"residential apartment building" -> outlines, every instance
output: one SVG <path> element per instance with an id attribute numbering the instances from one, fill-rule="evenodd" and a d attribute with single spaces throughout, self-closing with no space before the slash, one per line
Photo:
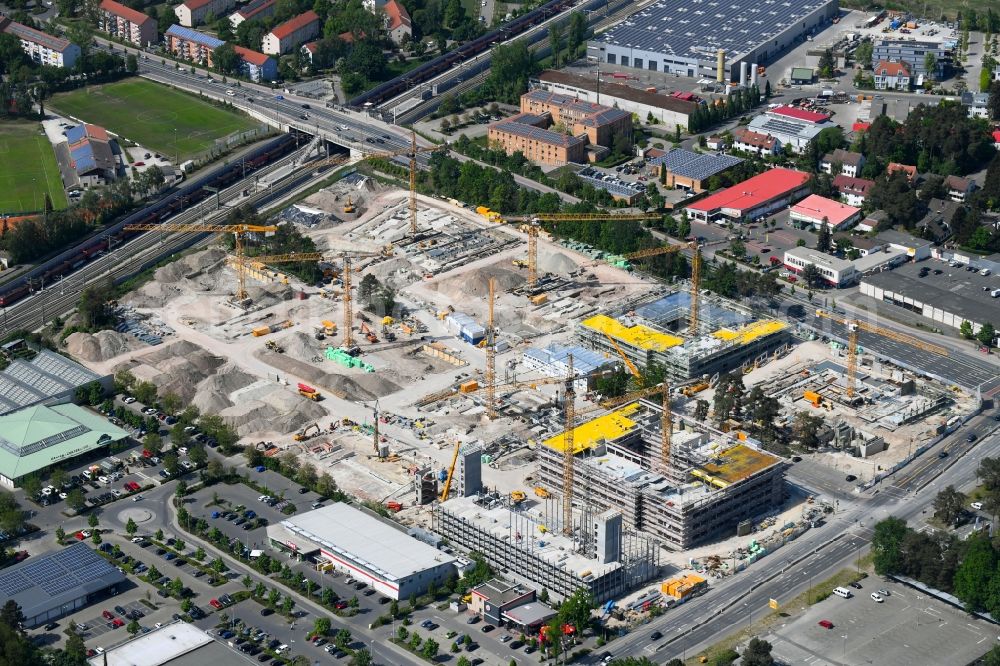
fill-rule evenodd
<path id="1" fill-rule="evenodd" d="M 290 52 L 296 47 L 318 35 L 320 31 L 320 20 L 315 11 L 309 10 L 277 26 L 262 39 L 262 52 L 271 55 L 280 55 Z"/>
<path id="2" fill-rule="evenodd" d="M 246 77 L 255 82 L 276 80 L 278 74 L 278 68 L 276 60 L 265 54 L 240 46 L 234 46 L 235 53 L 241 58 L 241 74 Z"/>
<path id="3" fill-rule="evenodd" d="M 274 14 L 277 0 L 254 0 L 229 16 L 230 23 L 234 29 L 246 20 L 260 20 L 268 17 Z"/>
<path id="4" fill-rule="evenodd" d="M 396 0 L 389 0 L 382 8 L 386 16 L 386 27 L 387 33 L 394 44 L 400 45 L 405 39 L 412 37 L 412 25 L 411 18 L 406 9 L 401 3 Z"/>
<path id="5" fill-rule="evenodd" d="M 585 135 L 590 144 L 611 147 L 615 137 L 621 133 L 631 139 L 632 125 L 631 115 L 623 110 L 599 104 L 587 102 L 573 97 L 541 90 L 531 90 L 521 96 L 520 109 L 522 113 L 551 116 L 553 123 L 565 126 L 568 131 L 575 136 Z"/>
<path id="6" fill-rule="evenodd" d="M 72 68 L 81 54 L 80 48 L 76 45 L 65 39 L 51 35 L 11 20 L 5 16 L 0 15 L 0 32 L 14 35 L 19 39 L 23 50 L 36 63 L 58 67 Z"/>
<path id="7" fill-rule="evenodd" d="M 874 66 L 884 62 L 904 62 L 908 64 L 915 85 L 921 85 L 928 73 L 925 66 L 927 53 L 933 53 L 936 61 L 934 71 L 930 73 L 934 79 L 941 79 L 950 63 L 951 54 L 939 43 L 930 42 L 895 40 L 878 40 L 873 47 L 872 62 Z"/>
<path id="8" fill-rule="evenodd" d="M 206 16 L 210 14 L 216 17 L 224 16 L 236 5 L 235 0 L 187 0 L 173 9 L 181 26 L 192 27 L 204 22 Z"/>
<path id="9" fill-rule="evenodd" d="M 790 106 L 779 106 L 753 118 L 747 126 L 750 130 L 774 137 L 778 140 L 785 151 L 800 152 L 815 139 L 818 134 L 825 129 L 834 126 L 830 121 L 830 115 Z"/>
<path id="10" fill-rule="evenodd" d="M 841 149 L 836 150 L 823 156 L 820 162 L 820 167 L 822 171 L 828 174 L 837 175 L 832 173 L 832 169 L 835 164 L 840 164 L 839 173 L 853 178 L 858 176 L 865 163 L 865 157 L 860 153 L 848 151 Z"/>
<path id="11" fill-rule="evenodd" d="M 733 131 L 733 149 L 739 151 L 754 154 L 761 156 L 776 155 L 781 152 L 781 142 L 776 138 L 767 134 L 757 132 L 744 128 L 740 128 Z"/>
<path id="12" fill-rule="evenodd" d="M 215 49 L 226 43 L 214 37 L 174 23 L 165 33 L 164 37 L 167 50 L 179 57 L 202 65 L 213 66 L 212 56 Z"/>
<path id="13" fill-rule="evenodd" d="M 809 226 L 818 231 L 825 225 L 830 231 L 846 229 L 861 219 L 862 215 L 861 209 L 814 194 L 807 197 L 790 208 L 790 221 L 797 226 Z"/>
<path id="14" fill-rule="evenodd" d="M 975 180 L 954 175 L 948 175 L 945 179 L 943 184 L 947 191 L 949 199 L 954 202 L 964 203 L 974 190 L 976 186 Z"/>
<path id="15" fill-rule="evenodd" d="M 839 194 L 842 201 L 850 206 L 861 207 L 867 198 L 874 181 L 865 179 L 852 177 L 840 174 L 833 179 L 832 184 L 833 189 Z"/>
<path id="16" fill-rule="evenodd" d="M 874 68 L 874 85 L 877 90 L 901 90 L 906 91 L 910 89 L 912 82 L 911 68 L 907 62 L 903 61 L 879 61 Z"/>
<path id="17" fill-rule="evenodd" d="M 807 247 L 796 247 L 785 251 L 783 264 L 789 269 L 799 274 L 809 265 L 815 266 L 826 281 L 834 287 L 842 287 L 852 285 L 859 276 L 854 264 L 850 261 L 838 258 Z"/>
<path id="18" fill-rule="evenodd" d="M 570 162 L 581 163 L 585 161 L 587 139 L 581 136 L 572 136 L 547 129 L 552 123 L 551 115 L 543 114 L 520 113 L 495 123 L 490 124 L 488 128 L 488 142 L 490 147 L 502 149 L 509 155 L 519 151 L 530 161 L 547 165 L 563 165 Z"/>
<path id="19" fill-rule="evenodd" d="M 989 119 L 990 115 L 988 107 L 989 93 L 975 93 L 967 91 L 962 94 L 962 103 L 967 109 L 968 118 L 978 118 Z"/>
<path id="20" fill-rule="evenodd" d="M 132 9 L 113 0 L 103 0 L 99 7 L 98 25 L 99 29 L 113 36 L 141 47 L 146 47 L 158 43 L 158 28 L 157 21 L 151 17 L 139 11 Z"/>

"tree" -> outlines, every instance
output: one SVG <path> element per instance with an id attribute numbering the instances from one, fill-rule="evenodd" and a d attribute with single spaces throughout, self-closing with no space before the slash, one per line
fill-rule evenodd
<path id="1" fill-rule="evenodd" d="M 972 324 L 968 321 L 963 321 L 959 329 L 960 334 L 966 339 L 971 340 L 976 337 Z"/>
<path id="2" fill-rule="evenodd" d="M 130 536 L 134 536 L 137 531 L 138 531 L 138 527 L 132 517 L 129 517 L 125 527 L 126 532 Z"/>
<path id="3" fill-rule="evenodd" d="M 578 632 L 582 632 L 590 623 L 592 612 L 597 606 L 592 594 L 584 587 L 577 590 L 560 605 L 558 617 L 561 624 L 568 624 L 576 628 Z"/>
<path id="4" fill-rule="evenodd" d="M 924 60 L 924 66 L 928 78 L 936 79 L 937 71 L 937 65 L 938 65 L 936 56 L 933 50 L 929 50 L 925 53 Z"/>
<path id="5" fill-rule="evenodd" d="M 991 323 L 988 322 L 983 324 L 976 336 L 977 340 L 985 346 L 989 348 L 994 346 L 994 341 L 996 337 L 996 331 L 994 327 Z"/>
<path id="6" fill-rule="evenodd" d="M 126 60 L 126 70 L 129 74 L 134 75 L 138 72 L 138 61 L 137 57 L 133 54 L 129 54 Z"/>
<path id="7" fill-rule="evenodd" d="M 179 469 L 178 456 L 172 452 L 164 455 L 162 461 L 163 467 L 167 474 L 172 476 L 178 473 Z"/>
<path id="8" fill-rule="evenodd" d="M 433 638 L 429 638 L 424 641 L 421 653 L 426 659 L 432 660 L 437 656 L 439 649 L 438 643 Z"/>
<path id="9" fill-rule="evenodd" d="M 771 654 L 772 648 L 771 644 L 766 641 L 754 637 L 750 641 L 742 656 L 741 666 L 772 666 L 775 662 Z"/>
<path id="10" fill-rule="evenodd" d="M 819 445 L 818 431 L 823 424 L 822 417 L 810 415 L 807 411 L 801 411 L 796 414 L 793 424 L 793 435 L 800 443 L 804 447 L 808 449 L 816 449 Z"/>
<path id="11" fill-rule="evenodd" d="M 188 457 L 193 464 L 200 467 L 206 464 L 208 457 L 206 450 L 203 446 L 194 446 L 189 450 Z"/>
<path id="12" fill-rule="evenodd" d="M 282 601 L 282 611 L 285 615 L 289 615 L 294 607 L 295 603 L 294 599 L 288 596 L 285 596 Z"/>
<path id="13" fill-rule="evenodd" d="M 872 69 L 873 65 L 872 59 L 873 55 L 873 42 L 869 38 L 861 41 L 856 50 L 854 56 L 855 61 L 863 66 L 864 69 Z"/>
<path id="14" fill-rule="evenodd" d="M 91 513 L 88 518 L 88 523 L 89 527 L 93 528 L 97 527 L 99 523 L 99 519 L 96 513 Z"/>
<path id="15" fill-rule="evenodd" d="M 61 526 L 57 526 L 56 531 L 55 529 L 55 534 L 57 541 L 61 543 L 65 539 L 66 535 L 65 531 Z"/>
<path id="16" fill-rule="evenodd" d="M 105 327 L 113 323 L 114 319 L 113 311 L 110 305 L 113 295 L 113 290 L 110 281 L 105 281 L 89 286 L 82 291 L 78 305 L 78 312 L 84 325 L 91 329 L 97 329 Z"/>
<path id="17" fill-rule="evenodd" d="M 318 617 L 314 623 L 313 634 L 323 636 L 328 635 L 331 630 L 331 622 L 330 618 L 324 617 Z"/>
<path id="18" fill-rule="evenodd" d="M 212 61 L 215 67 L 220 73 L 227 74 L 235 74 L 239 73 L 242 64 L 242 60 L 239 54 L 237 54 L 232 44 L 226 43 L 214 50 L 212 56 Z"/>
<path id="19" fill-rule="evenodd" d="M 132 390 L 133 395 L 137 400 L 145 405 L 150 406 L 156 403 L 157 399 L 157 390 L 155 384 L 147 381 L 141 381 L 136 384 Z"/>
<path id="20" fill-rule="evenodd" d="M 954 595 L 962 600 L 968 611 L 978 611 L 984 609 L 991 580 L 997 568 L 997 554 L 987 537 L 976 534 L 968 539 L 966 553 L 956 571 L 954 579 Z"/>
<path id="21" fill-rule="evenodd" d="M 695 412 L 694 416 L 696 421 L 704 423 L 707 419 L 710 406 L 707 400 L 701 399 L 697 399 L 695 406 Z"/>
<path id="22" fill-rule="evenodd" d="M 42 481 L 36 474 L 31 474 L 26 476 L 22 479 L 20 484 L 27 497 L 38 497 L 42 488 Z"/>
<path id="23" fill-rule="evenodd" d="M 137 620 L 133 619 L 128 623 L 126 627 L 126 631 L 132 636 L 134 636 L 141 630 L 141 626 Z"/>
<path id="24" fill-rule="evenodd" d="M 946 525 L 950 525 L 954 524 L 964 511 L 965 500 L 965 496 L 954 488 L 955 487 L 950 485 L 937 494 L 933 502 L 936 517 L 940 518 Z"/>
<path id="25" fill-rule="evenodd" d="M 820 57 L 819 64 L 819 75 L 823 78 L 831 78 L 836 68 L 836 61 L 831 50 L 826 48 Z"/>
<path id="26" fill-rule="evenodd" d="M 988 491 L 993 492 L 1000 491 L 1000 458 L 985 457 L 981 462 L 976 472 L 977 478 L 981 480 L 984 486 Z"/>
<path id="27" fill-rule="evenodd" d="M 0 611 L 0 623 L 14 630 L 20 630 L 21 626 L 25 619 L 20 607 L 13 599 L 6 601 Z"/>
<path id="28" fill-rule="evenodd" d="M 808 264 L 802 269 L 801 276 L 803 281 L 809 288 L 818 288 L 824 286 L 826 283 L 824 276 L 818 267 L 813 264 Z"/>
<path id="29" fill-rule="evenodd" d="M 901 546 L 904 538 L 909 530 L 904 520 L 894 517 L 889 517 L 875 524 L 871 547 L 875 572 L 880 575 L 899 573 L 902 569 L 904 562 Z"/>
<path id="30" fill-rule="evenodd" d="M 830 230 L 829 221 L 826 217 L 824 217 L 819 231 L 817 242 L 817 250 L 824 252 L 830 252 L 832 244 L 831 243 L 832 235 Z"/>
<path id="31" fill-rule="evenodd" d="M 711 662 L 711 666 L 728 666 L 734 662 L 739 658 L 739 654 L 731 648 L 728 648 L 715 655 Z"/>
<path id="32" fill-rule="evenodd" d="M 371 666 L 373 662 L 372 654 L 368 648 L 363 648 L 356 651 L 352 657 L 351 662 L 352 666 Z"/>

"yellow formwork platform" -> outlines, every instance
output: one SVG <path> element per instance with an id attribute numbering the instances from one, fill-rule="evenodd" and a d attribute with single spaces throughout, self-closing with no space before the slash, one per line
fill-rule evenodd
<path id="1" fill-rule="evenodd" d="M 574 428 L 573 433 L 573 454 L 575 455 L 594 446 L 599 441 L 613 441 L 634 430 L 638 426 L 630 417 L 640 409 L 640 403 L 631 403 L 616 411 L 589 421 Z M 560 452 L 565 452 L 565 435 L 561 433 L 543 442 L 543 445 Z"/>
<path id="2" fill-rule="evenodd" d="M 712 333 L 713 337 L 726 341 L 735 341 L 741 344 L 748 344 L 759 338 L 767 336 L 778 332 L 786 328 L 786 323 L 775 320 L 764 320 L 762 321 L 754 322 L 737 330 L 728 329 L 724 328 Z"/>
<path id="3" fill-rule="evenodd" d="M 616 320 L 605 315 L 596 315 L 583 321 L 582 325 L 637 348 L 646 350 L 661 351 L 683 344 L 683 339 L 673 335 L 662 333 L 643 325 L 638 325 L 627 327 Z"/>
<path id="4" fill-rule="evenodd" d="M 779 458 L 768 453 L 756 450 L 742 444 L 738 444 L 718 454 L 719 463 L 711 463 L 704 465 L 699 469 L 692 470 L 692 475 L 716 487 L 724 488 L 731 484 L 744 479 L 765 469 L 778 462 Z"/>

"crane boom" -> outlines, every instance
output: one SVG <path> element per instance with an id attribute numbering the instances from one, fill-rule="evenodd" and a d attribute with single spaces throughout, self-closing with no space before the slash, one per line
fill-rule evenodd
<path id="1" fill-rule="evenodd" d="M 573 366 L 573 356 L 569 353 L 567 361 L 567 374 L 565 392 L 565 432 L 563 440 L 564 449 L 563 454 L 563 495 L 562 499 L 563 519 L 563 530 L 564 534 L 571 536 L 573 532 L 572 509 L 574 474 L 574 467 L 575 391 L 575 380 Z"/>
<path id="2" fill-rule="evenodd" d="M 434 152 L 445 147 L 439 145 L 422 147 L 417 145 L 415 131 L 411 131 L 411 146 L 405 149 L 393 151 L 366 153 L 362 159 L 373 159 L 399 157 L 409 157 L 409 206 L 411 234 L 415 236 L 417 232 L 416 178 L 417 167 L 416 154 L 423 152 Z"/>
<path id="3" fill-rule="evenodd" d="M 495 279 L 491 277 L 488 282 L 488 292 L 489 296 L 487 325 L 486 332 L 486 365 L 485 372 L 487 415 L 490 420 L 496 419 L 495 364 L 495 341 L 494 318 L 495 284 Z"/>
<path id="4" fill-rule="evenodd" d="M 449 468 L 444 487 L 439 500 L 443 502 L 447 500 L 450 492 L 450 488 L 457 462 L 461 441 L 456 440 L 452 459 Z"/>
<path id="5" fill-rule="evenodd" d="M 630 373 L 634 377 L 641 380 L 641 375 L 638 369 L 632 361 L 627 356 L 615 339 L 609 334 L 605 332 L 605 335 L 628 368 Z"/>

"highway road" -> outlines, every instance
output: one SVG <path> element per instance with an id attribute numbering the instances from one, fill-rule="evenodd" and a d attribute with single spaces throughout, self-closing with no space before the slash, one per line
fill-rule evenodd
<path id="1" fill-rule="evenodd" d="M 937 491 L 947 485 L 960 486 L 972 479 L 981 459 L 996 452 L 1000 437 L 991 413 L 978 416 L 946 440 L 923 455 L 911 472 L 891 482 L 886 482 L 859 496 L 852 502 L 840 502 L 840 509 L 829 521 L 754 564 L 745 572 L 713 585 L 709 592 L 667 612 L 641 629 L 612 642 L 608 649 L 616 656 L 645 656 L 659 663 L 696 654 L 735 631 L 752 626 L 753 618 L 762 618 L 770 612 L 768 605 L 770 598 L 786 603 L 855 561 L 869 547 L 873 524 L 893 514 L 914 524 L 921 522 Z M 975 446 L 965 443 L 966 433 L 979 430 L 980 438 Z M 658 641 L 651 641 L 650 635 L 659 630 L 664 636 Z M 790 480 L 797 481 L 794 466 L 789 473 Z M 945 459 L 937 456 L 942 449 L 950 454 Z"/>

